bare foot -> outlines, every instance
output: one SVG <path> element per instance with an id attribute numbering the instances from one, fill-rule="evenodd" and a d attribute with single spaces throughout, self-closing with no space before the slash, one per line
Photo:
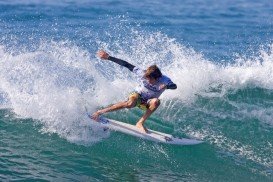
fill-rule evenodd
<path id="1" fill-rule="evenodd" d="M 100 120 L 99 119 L 99 117 L 102 113 L 99 111 L 96 112 L 91 115 L 93 116 L 90 116 L 90 118 L 96 121 Z"/>
<path id="2" fill-rule="evenodd" d="M 136 123 L 136 127 L 143 133 L 148 133 L 148 129 L 144 127 L 142 123 Z"/>

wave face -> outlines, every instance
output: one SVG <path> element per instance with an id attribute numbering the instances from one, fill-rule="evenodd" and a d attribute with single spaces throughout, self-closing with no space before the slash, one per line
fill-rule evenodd
<path id="1" fill-rule="evenodd" d="M 269 16 L 270 7 L 266 8 L 266 3 L 234 2 L 237 7 L 230 7 L 226 3 L 214 3 L 214 7 L 202 2 L 198 8 L 190 2 L 185 2 L 185 7 L 194 10 L 191 15 L 174 1 L 174 5 L 161 2 L 134 5 L 136 9 L 124 12 L 124 8 L 132 7 L 133 2 L 103 1 L 93 4 L 88 1 L 76 2 L 72 1 L 52 2 L 21 1 L 9 3 L 0 1 L 0 7 L 4 12 L 0 17 L 0 23 L 3 29 L 0 33 L 0 124 L 2 140 L 0 144 L 0 167 L 0 179 L 6 180 L 19 179 L 36 179 L 107 180 L 143 181 L 153 179 L 160 182 L 166 179 L 192 181 L 224 181 L 235 180 L 271 181 L 272 177 L 273 151 L 272 147 L 273 135 L 273 57 L 272 30 L 266 29 L 270 24 L 262 17 Z M 104 49 L 114 56 L 125 60 L 144 69 L 151 64 L 157 64 L 165 75 L 169 76 L 179 87 L 175 90 L 167 90 L 160 98 L 162 102 L 159 108 L 147 121 L 147 127 L 182 137 L 191 137 L 204 140 L 205 144 L 192 147 L 183 147 L 167 146 L 140 140 L 115 132 L 104 132 L 86 116 L 85 106 L 90 113 L 114 103 L 126 100 L 137 84 L 135 75 L 125 68 L 108 61 L 99 60 L 95 54 L 98 49 Z M 106 114 L 107 117 L 134 124 L 143 113 L 136 108 Z M 260 18 L 256 17 L 246 22 L 246 17 L 255 16 L 249 11 L 254 5 L 261 14 Z M 253 34 L 252 38 L 247 38 L 238 33 L 244 27 L 245 35 Z M 175 16 L 171 16 L 167 7 L 172 8 Z M 227 37 L 223 36 L 223 32 L 231 32 Z M 264 28 L 252 26 L 253 22 Z M 19 162 L 22 167 L 14 168 Z M 244 44 L 245 40 L 249 42 L 250 46 Z M 30 166 L 35 166 L 32 170 L 28 170 Z M 74 176 L 68 171 L 75 171 Z M 197 29 L 198 24 L 203 29 Z M 268 31 L 266 37 L 263 31 Z M 105 169 L 110 172 L 105 175 Z M 156 17 L 162 19 L 157 22 Z"/>

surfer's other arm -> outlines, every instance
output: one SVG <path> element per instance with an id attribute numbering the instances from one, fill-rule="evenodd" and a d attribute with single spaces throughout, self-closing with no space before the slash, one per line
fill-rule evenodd
<path id="1" fill-rule="evenodd" d="M 111 56 L 106 52 L 102 50 L 101 50 L 99 51 L 98 51 L 97 55 L 102 59 L 109 60 L 118 64 L 127 68 L 131 71 L 133 71 L 133 70 L 135 66 L 125 61 Z"/>
<path id="2" fill-rule="evenodd" d="M 173 89 L 171 90 L 177 89 L 177 85 L 171 81 L 168 77 L 165 76 L 165 80 L 163 81 L 166 83 L 162 83 L 160 86 L 160 90 L 163 89 Z"/>
<path id="3" fill-rule="evenodd" d="M 169 84 L 166 86 L 166 89 L 176 89 L 177 87 L 177 85 L 173 83 Z"/>
<path id="4" fill-rule="evenodd" d="M 160 86 L 160 90 L 163 89 L 173 89 L 171 90 L 177 89 L 177 85 L 174 83 L 171 83 L 167 84 L 161 84 Z"/>

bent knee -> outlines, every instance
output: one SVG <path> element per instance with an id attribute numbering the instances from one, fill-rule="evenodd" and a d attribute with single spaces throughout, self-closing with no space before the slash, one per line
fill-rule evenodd
<path id="1" fill-rule="evenodd" d="M 127 101 L 125 105 L 126 108 L 131 108 L 135 107 L 136 103 L 131 101 Z"/>
<path id="2" fill-rule="evenodd" d="M 160 104 L 160 100 L 157 98 L 155 98 L 151 100 L 149 104 L 151 105 L 149 106 L 158 107 Z"/>

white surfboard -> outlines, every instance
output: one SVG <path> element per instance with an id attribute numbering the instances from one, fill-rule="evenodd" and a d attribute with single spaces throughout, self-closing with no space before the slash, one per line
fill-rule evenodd
<path id="1" fill-rule="evenodd" d="M 101 126 L 105 130 L 109 130 L 121 132 L 130 135 L 138 137 L 144 139 L 156 142 L 171 144 L 176 145 L 194 145 L 198 144 L 203 143 L 203 141 L 192 139 L 173 137 L 172 135 L 152 130 L 148 129 L 148 133 L 144 133 L 140 132 L 138 128 L 134 125 L 110 119 L 108 119 L 104 117 L 100 117 L 99 121 L 98 121 Z"/>

